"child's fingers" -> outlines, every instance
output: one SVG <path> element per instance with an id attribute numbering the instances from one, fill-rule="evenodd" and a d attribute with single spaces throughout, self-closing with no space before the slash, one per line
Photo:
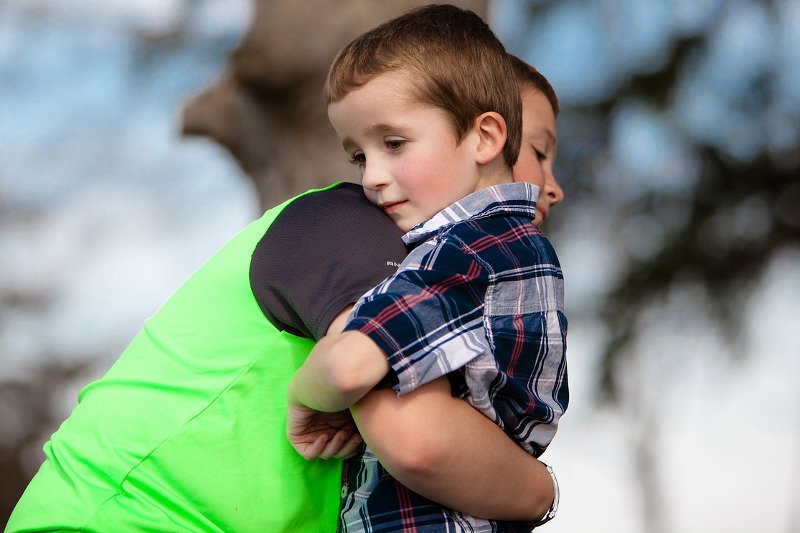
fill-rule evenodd
<path id="1" fill-rule="evenodd" d="M 310 461 L 318 457 L 322 457 L 322 453 L 329 444 L 329 436 L 324 434 L 316 438 L 313 443 L 306 445 L 296 445 L 293 443 L 294 448 L 296 449 L 301 456 Z"/>
<path id="2" fill-rule="evenodd" d="M 356 454 L 359 449 L 362 442 L 361 434 L 355 432 L 350 438 L 333 457 L 340 459 L 345 459 L 350 457 Z"/>
<path id="3" fill-rule="evenodd" d="M 324 459 L 328 459 L 337 454 L 344 444 L 348 441 L 352 434 L 350 430 L 346 429 L 342 429 L 337 431 L 335 435 L 331 438 L 329 442 L 318 456 Z"/>

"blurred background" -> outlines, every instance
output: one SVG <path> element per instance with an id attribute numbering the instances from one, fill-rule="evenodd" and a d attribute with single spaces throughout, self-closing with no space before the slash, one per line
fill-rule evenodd
<path id="1" fill-rule="evenodd" d="M 560 254 L 567 284 L 571 405 L 544 460 L 555 466 L 563 488 L 559 518 L 541 529 L 553 532 L 800 532 L 800 81 L 800 0 L 478 0 L 458 2 L 484 15 L 508 49 L 538 67 L 553 83 L 562 104 L 556 174 L 567 196 L 545 227 Z M 320 99 L 321 79 L 336 50 L 354 36 L 418 2 L 357 0 L 6 0 L 0 3 L 0 472 L 0 523 L 4 523 L 20 493 L 43 459 L 42 444 L 74 407 L 78 389 L 104 372 L 151 314 L 218 247 L 265 209 L 302 190 L 339 179 L 356 180 L 327 123 Z"/>

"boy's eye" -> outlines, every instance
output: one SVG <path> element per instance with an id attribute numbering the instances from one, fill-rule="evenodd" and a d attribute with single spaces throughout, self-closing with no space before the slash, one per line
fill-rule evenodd
<path id="1" fill-rule="evenodd" d="M 534 151 L 536 156 L 539 161 L 544 161 L 548 159 L 548 157 L 546 154 L 535 148 L 534 147 Z"/>
<path id="2" fill-rule="evenodd" d="M 362 167 L 366 164 L 366 158 L 364 152 L 356 152 L 351 156 L 350 161 L 353 164 Z"/>
<path id="3" fill-rule="evenodd" d="M 400 149 L 404 145 L 406 141 L 403 139 L 399 139 L 391 138 L 384 140 L 384 145 L 388 150 L 393 151 Z"/>

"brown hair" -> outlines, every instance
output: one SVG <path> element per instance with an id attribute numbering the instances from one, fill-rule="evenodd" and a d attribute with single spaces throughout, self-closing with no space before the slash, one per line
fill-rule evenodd
<path id="1" fill-rule="evenodd" d="M 509 53 L 508 55 L 517 81 L 521 84 L 527 85 L 542 92 L 549 102 L 556 118 L 559 113 L 559 102 L 555 91 L 545 76 L 543 75 L 535 68 L 515 55 Z"/>
<path id="2" fill-rule="evenodd" d="M 325 85 L 325 105 L 341 100 L 351 91 L 362 86 L 378 75 L 394 70 L 402 70 L 416 90 L 414 96 L 422 102 L 444 110 L 452 121 L 457 141 L 461 142 L 480 114 L 491 111 L 499 113 L 506 120 L 507 136 L 502 156 L 510 168 L 516 163 L 521 141 L 521 103 L 519 91 L 507 53 L 488 25 L 475 13 L 449 5 L 431 5 L 411 10 L 361 35 L 341 50 L 332 63 Z"/>

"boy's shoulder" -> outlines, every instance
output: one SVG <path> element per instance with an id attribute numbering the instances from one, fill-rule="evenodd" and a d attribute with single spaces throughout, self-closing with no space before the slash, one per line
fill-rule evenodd
<path id="1" fill-rule="evenodd" d="M 538 195 L 538 188 L 527 183 L 504 183 L 478 190 L 452 204 L 406 234 L 404 238 L 407 244 L 423 242 L 433 237 L 454 238 L 461 236 L 502 233 L 507 230 L 503 221 L 509 222 L 513 225 L 519 225 L 533 221 L 536 213 L 536 199 Z"/>
<path id="2" fill-rule="evenodd" d="M 473 218 L 453 223 L 441 229 L 439 233 L 430 236 L 425 243 L 433 247 L 441 247 L 450 245 L 460 248 L 463 252 L 473 255 L 481 255 L 490 251 L 500 249 L 501 253 L 512 253 L 518 249 L 533 248 L 537 249 L 550 244 L 544 232 L 534 223 L 529 215 L 517 213 L 507 213 L 503 214 Z"/>
<path id="3" fill-rule="evenodd" d="M 473 282 L 491 284 L 507 279 L 547 276 L 562 277 L 560 264 L 554 248 L 544 233 L 526 216 L 509 215 L 488 217 L 451 224 L 422 242 L 413 249 L 398 272 L 402 276 L 409 276 L 408 271 L 429 271 L 465 275 L 471 278 Z M 428 276 L 420 274 L 422 279 Z"/>

